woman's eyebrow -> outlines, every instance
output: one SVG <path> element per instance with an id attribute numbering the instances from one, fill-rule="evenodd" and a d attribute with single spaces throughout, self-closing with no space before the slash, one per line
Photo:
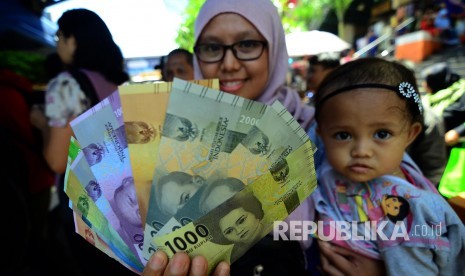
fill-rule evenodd
<path id="1" fill-rule="evenodd" d="M 239 32 L 235 34 L 234 35 L 234 39 L 238 41 L 237 42 L 245 38 L 257 37 L 258 38 L 262 39 L 262 35 L 255 30 L 247 30 L 245 31 Z M 223 36 L 211 35 L 207 34 L 207 35 L 201 37 L 197 40 L 201 43 L 210 42 L 220 43 L 223 39 Z"/>

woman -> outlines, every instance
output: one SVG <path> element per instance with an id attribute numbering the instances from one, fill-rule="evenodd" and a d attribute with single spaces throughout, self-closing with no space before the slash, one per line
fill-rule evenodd
<path id="1" fill-rule="evenodd" d="M 68 206 L 68 199 L 63 190 L 63 174 L 66 168 L 69 143 L 72 132 L 69 122 L 95 104 L 107 97 L 129 78 L 124 69 L 123 57 L 119 48 L 115 43 L 109 30 L 104 21 L 94 12 L 84 9 L 74 9 L 64 12 L 58 21 L 58 30 L 56 34 L 57 52 L 64 66 L 64 71 L 49 82 L 46 92 L 45 112 L 36 108 L 31 111 L 31 122 L 41 130 L 43 139 L 43 154 L 51 169 L 55 172 L 62 175 L 59 185 L 60 204 L 57 209 L 59 221 L 54 221 L 59 227 L 63 227 L 67 239 L 64 245 L 73 255 L 70 259 L 79 263 L 80 273 L 97 273 L 105 271 L 110 274 L 112 270 L 120 270 L 117 266 L 96 254 L 95 249 L 86 247 L 80 239 L 76 239 L 74 232 L 74 224 L 71 210 Z M 94 160 L 98 162 L 101 154 L 97 148 L 88 152 L 93 154 Z M 86 256 L 86 260 L 81 260 L 82 256 Z M 72 266 L 67 260 L 66 265 Z"/>
<path id="2" fill-rule="evenodd" d="M 194 73 L 195 79 L 216 78 L 220 79 L 220 87 L 222 91 L 269 104 L 278 99 L 306 130 L 313 118 L 314 108 L 303 105 L 297 92 L 285 87 L 285 80 L 288 67 L 288 58 L 283 27 L 276 7 L 268 0 L 237 0 L 233 1 L 223 0 L 207 0 L 202 7 L 198 15 L 195 25 L 195 44 Z M 273 262 L 282 270 L 290 269 L 282 275 L 293 275 L 304 273 L 301 247 L 295 242 L 281 242 L 266 238 L 261 241 L 247 253 L 235 263 L 240 268 L 259 268 L 260 263 L 254 260 L 255 256 L 264 258 L 275 253 L 271 258 L 264 260 L 268 263 Z M 157 252 L 152 257 L 145 268 L 144 275 L 171 275 L 185 275 L 189 272 L 193 275 L 205 275 L 207 265 L 203 257 L 197 256 L 190 261 L 187 255 L 180 253 L 176 254 L 169 263 L 163 252 Z M 310 208 L 310 204 L 306 200 L 289 216 L 288 220 L 313 220 L 314 210 Z M 362 268 L 353 269 L 350 263 L 344 258 L 335 262 L 343 266 L 340 271 L 353 273 Z M 215 270 L 215 275 L 229 275 L 229 266 L 223 262 L 218 265 Z M 265 266 L 264 270 L 278 272 L 272 267 Z M 233 263 L 232 273 L 240 273 Z M 327 258 L 333 258 L 334 254 L 331 250 Z M 244 271 L 245 275 L 253 274 L 253 271 Z M 302 248 L 307 248 L 308 244 L 301 243 Z M 351 255 L 355 261 L 357 256 Z M 266 250 L 271 248 L 275 250 Z"/>
<path id="3" fill-rule="evenodd" d="M 98 15 L 91 11 L 83 9 L 75 9 L 64 12 L 58 21 L 59 30 L 56 35 L 58 55 L 65 66 L 66 71 L 60 74 L 49 83 L 46 93 L 46 101 L 45 114 L 38 109 L 33 110 L 31 114 L 32 122 L 43 131 L 44 143 L 44 155 L 51 168 L 58 173 L 63 173 L 66 167 L 69 142 L 72 132 L 69 121 L 84 112 L 94 104 L 108 96 L 118 88 L 116 87 L 129 79 L 123 68 L 123 59 L 120 49 L 114 42 L 111 34 L 104 22 Z M 89 87 L 81 83 L 75 78 L 76 74 L 90 81 Z"/>

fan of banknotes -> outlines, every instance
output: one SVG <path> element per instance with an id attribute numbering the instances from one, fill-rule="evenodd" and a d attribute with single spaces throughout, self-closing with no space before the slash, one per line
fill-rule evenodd
<path id="1" fill-rule="evenodd" d="M 313 159 L 314 149 L 306 133 L 279 102 L 267 105 L 218 91 L 218 80 L 202 80 L 191 82 L 175 79 L 173 83 L 132 84 L 120 86 L 116 92 L 71 122 L 75 137 L 71 138 L 65 184 L 65 189 L 74 212 L 76 232 L 99 249 L 139 275 L 146 262 L 155 251 L 162 250 L 170 256 L 179 251 L 186 251 L 190 256 L 202 255 L 206 257 L 211 270 L 220 261 L 234 262 L 256 242 L 272 231 L 274 222 L 285 219 L 316 187 Z"/>

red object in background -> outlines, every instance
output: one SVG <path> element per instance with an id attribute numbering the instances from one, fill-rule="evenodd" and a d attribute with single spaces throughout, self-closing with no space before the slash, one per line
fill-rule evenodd
<path id="1" fill-rule="evenodd" d="M 287 7 L 292 9 L 293 8 L 297 5 L 297 0 L 288 0 L 287 3 Z"/>

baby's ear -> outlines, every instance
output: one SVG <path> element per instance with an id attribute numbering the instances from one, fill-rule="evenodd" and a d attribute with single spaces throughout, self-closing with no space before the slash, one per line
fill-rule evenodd
<path id="1" fill-rule="evenodd" d="M 418 136 L 421 132 L 422 131 L 422 127 L 421 123 L 417 122 L 414 122 L 410 127 L 408 137 L 408 145 L 410 145 Z"/>

